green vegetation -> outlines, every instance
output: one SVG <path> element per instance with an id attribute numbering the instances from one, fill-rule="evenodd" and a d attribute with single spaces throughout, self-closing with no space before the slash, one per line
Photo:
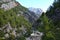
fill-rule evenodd
<path id="1" fill-rule="evenodd" d="M 22 15 L 18 16 L 17 17 L 18 13 L 17 15 L 13 10 L 5 11 L 0 9 L 0 27 L 1 27 L 8 23 L 9 22 L 10 22 L 12 27 L 24 25 L 27 27 L 27 26 L 31 26 L 31 25 L 27 20 L 26 21 Z"/>
<path id="2" fill-rule="evenodd" d="M 49 8 L 46 13 L 43 13 L 39 19 L 38 18 L 37 22 L 41 22 L 40 23 L 37 28 L 38 31 L 39 29 L 39 31 L 44 33 L 44 35 L 42 39 L 45 40 L 60 40 L 60 0 L 56 0 L 58 1 L 54 1 L 53 5 L 49 7 Z"/>
<path id="3" fill-rule="evenodd" d="M 50 10 L 46 12 L 47 17 L 49 17 L 49 19 L 53 21 L 54 27 L 53 31 L 55 35 L 55 39 L 58 40 L 60 40 L 60 30 L 59 32 L 60 28 L 60 0 L 56 0 L 58 1 L 54 1 L 53 6 L 50 6 Z"/>
<path id="4" fill-rule="evenodd" d="M 0 28 L 4 27 L 5 25 L 7 25 L 9 22 L 12 28 L 17 28 L 19 30 L 20 27 L 24 26 L 26 28 L 26 30 L 28 30 L 27 32 L 30 32 L 32 25 L 28 20 L 25 19 L 25 17 L 21 14 L 21 12 L 18 11 L 22 11 L 24 13 L 24 11 L 27 11 L 27 9 L 22 6 L 18 6 L 10 10 L 7 11 L 5 11 L 3 9 L 0 9 Z M 0 32 L 0 38 L 1 38 L 1 40 L 4 40 L 2 39 L 4 37 L 5 34 L 2 29 L 2 32 Z M 19 40 L 21 39 L 21 40 L 25 40 L 25 37 L 27 37 L 25 36 L 25 37 L 18 37 Z M 12 35 L 11 37 L 9 37 L 11 40 L 14 40 L 16 38 Z M 28 37 L 30 33 L 27 33 L 28 34 Z M 25 33 L 24 35 L 26 35 Z M 9 40 L 8 38 L 7 40 Z M 23 8 L 23 9 L 22 9 Z M 19 15 L 19 16 L 18 15 Z M 23 35 L 23 34 L 22 34 Z M 4 39 L 5 40 L 5 39 Z"/>
<path id="5" fill-rule="evenodd" d="M 40 26 L 39 24 L 37 30 L 39 30 L 39 31 L 44 33 L 43 40 L 50 40 L 54 39 L 52 40 L 55 40 L 54 32 L 52 31 L 54 26 L 53 24 L 52 26 L 52 21 L 49 21 L 49 20 L 45 13 L 44 12 L 38 21 L 40 20 Z M 52 38 L 52 39 L 51 39 L 51 38 Z"/>
<path id="6" fill-rule="evenodd" d="M 5 29 L 3 29 L 2 30 L 0 29 L 0 40 L 14 40 L 17 39 L 17 40 L 26 40 L 25 37 L 29 37 L 32 32 L 31 29 L 32 28 L 32 23 L 30 23 L 29 21 L 25 19 L 25 17 L 24 17 L 23 13 L 24 13 L 29 10 L 21 5 L 17 2 L 19 5 L 14 8 L 12 8 L 11 10 L 5 11 L 3 9 L 0 9 L 0 28 L 4 27 L 5 25 L 7 25 L 9 22 L 12 28 L 17 28 L 17 31 L 16 31 L 17 33 L 15 34 L 22 33 L 22 36 L 19 36 L 19 37 L 17 36 L 16 38 L 13 34 L 8 33 L 10 37 L 9 38 L 4 38 L 4 37 L 7 32 L 5 34 L 3 30 L 5 30 Z M 42 40 L 60 40 L 60 0 L 54 1 L 53 5 L 49 7 L 49 8 L 46 13 L 42 13 L 42 15 L 40 16 L 40 18 L 38 19 L 36 24 L 38 23 L 37 27 L 36 27 L 37 30 L 44 33 L 45 34 L 43 35 Z M 24 28 L 26 28 L 26 30 L 20 30 L 21 27 L 24 26 Z M 23 34 L 23 31 L 26 31 L 26 33 L 25 34 Z M 1 5 L 1 3 L 0 4 Z M 18 16 L 18 15 L 20 15 Z M 11 30 L 12 31 L 12 30 Z M 11 32 L 12 33 L 12 32 Z"/>

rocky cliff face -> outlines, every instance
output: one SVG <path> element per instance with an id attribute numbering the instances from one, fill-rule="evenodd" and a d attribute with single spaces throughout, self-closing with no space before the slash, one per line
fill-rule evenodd
<path id="1" fill-rule="evenodd" d="M 0 2 L 9 2 L 14 1 L 16 0 L 0 0 Z"/>
<path id="2" fill-rule="evenodd" d="M 17 6 L 18 5 L 15 1 L 11 0 L 2 0 L 1 7 L 2 8 L 5 10 L 8 10 Z"/>
<path id="3" fill-rule="evenodd" d="M 28 8 L 29 10 L 35 13 L 38 18 L 42 15 L 43 12 L 42 9 L 38 8 L 33 8 L 32 7 Z"/>

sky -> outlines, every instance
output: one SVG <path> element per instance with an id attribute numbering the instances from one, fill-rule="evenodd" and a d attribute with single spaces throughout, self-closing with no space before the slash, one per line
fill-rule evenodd
<path id="1" fill-rule="evenodd" d="M 52 6 L 52 4 L 54 0 L 15 0 L 17 1 L 22 5 L 28 8 L 31 7 L 35 8 L 39 8 L 43 10 L 44 12 L 48 9 L 51 4 Z"/>

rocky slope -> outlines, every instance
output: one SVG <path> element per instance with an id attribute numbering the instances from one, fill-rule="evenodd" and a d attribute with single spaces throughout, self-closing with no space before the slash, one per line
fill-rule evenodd
<path id="1" fill-rule="evenodd" d="M 37 20 L 38 16 L 39 15 L 35 14 L 35 12 L 31 11 L 24 7 L 20 4 L 14 0 L 8 0 L 10 1 L 6 0 L 4 1 L 2 0 L 0 4 L 2 5 L 0 5 L 1 7 L 0 8 L 4 9 L 5 11 L 8 10 L 13 9 L 11 8 L 15 8 L 19 11 L 16 12 L 21 13 L 22 13 L 27 20 L 32 23 Z M 37 13 L 38 12 L 36 12 L 36 13 Z M 37 16 L 36 17 L 36 15 L 37 15 Z"/>
<path id="2" fill-rule="evenodd" d="M 30 30 L 32 26 L 32 25 L 37 19 L 37 17 L 34 12 L 29 11 L 29 10 L 21 5 L 21 4 L 14 0 L 0 0 L 0 34 L 1 32 L 0 36 L 1 34 L 0 39 L 2 40 L 2 39 L 6 40 L 4 39 L 9 40 L 9 39 L 12 40 L 16 40 L 17 39 L 18 40 L 21 36 L 25 35 L 25 36 L 29 36 L 31 32 Z M 28 34 L 26 34 L 26 33 L 27 33 Z"/>

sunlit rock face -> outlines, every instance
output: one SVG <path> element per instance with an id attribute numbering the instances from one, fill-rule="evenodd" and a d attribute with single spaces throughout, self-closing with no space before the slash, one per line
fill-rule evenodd
<path id="1" fill-rule="evenodd" d="M 29 9 L 29 10 L 35 13 L 37 17 L 40 17 L 43 12 L 40 8 L 33 8 L 31 7 L 27 9 Z"/>
<path id="2" fill-rule="evenodd" d="M 0 0 L 0 8 L 3 8 L 5 10 L 9 10 L 17 6 L 19 4 L 15 2 L 17 1 L 13 0 Z"/>
<path id="3" fill-rule="evenodd" d="M 13 1 L 10 2 L 6 4 L 2 4 L 1 7 L 2 8 L 5 10 L 8 10 L 17 6 L 17 5 L 18 4 Z"/>
<path id="4" fill-rule="evenodd" d="M 0 0 L 2 2 L 9 2 L 14 1 L 16 0 Z"/>

